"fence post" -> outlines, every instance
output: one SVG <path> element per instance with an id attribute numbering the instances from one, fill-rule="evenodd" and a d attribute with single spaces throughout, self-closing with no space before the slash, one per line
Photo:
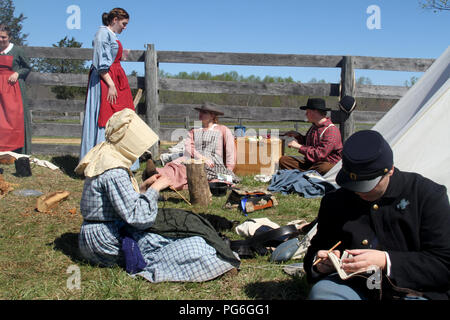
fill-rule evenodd
<path id="1" fill-rule="evenodd" d="M 160 133 L 159 117 L 158 104 L 159 100 L 158 93 L 158 70 L 157 53 L 154 44 L 147 44 L 147 48 L 145 58 L 145 121 L 154 132 L 159 135 Z M 150 148 L 150 150 L 152 153 L 153 159 L 156 159 L 159 155 L 159 142 Z"/>
<path id="2" fill-rule="evenodd" d="M 354 97 L 355 96 L 356 86 L 354 68 L 354 61 L 352 56 L 344 56 L 342 61 L 341 70 L 341 82 L 340 99 L 346 95 Z M 342 142 L 345 142 L 349 136 L 353 134 L 355 130 L 355 125 L 353 112 L 349 115 L 344 112 L 340 109 L 341 117 L 340 130 L 342 138 Z"/>

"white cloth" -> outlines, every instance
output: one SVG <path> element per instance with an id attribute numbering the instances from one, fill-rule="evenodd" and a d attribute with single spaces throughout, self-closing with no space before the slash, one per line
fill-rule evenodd
<path id="1" fill-rule="evenodd" d="M 238 235 L 245 237 L 250 237 L 254 235 L 257 229 L 261 227 L 262 226 L 267 226 L 277 230 L 281 226 L 267 218 L 256 218 L 254 219 L 248 220 L 241 224 L 236 227 L 235 230 Z M 304 220 L 295 220 L 287 223 L 287 225 L 296 225 L 297 228 L 302 224 L 307 222 Z"/>
<path id="2" fill-rule="evenodd" d="M 238 235 L 245 237 L 249 237 L 253 236 L 256 230 L 262 226 L 268 226 L 274 229 L 280 228 L 280 226 L 267 218 L 256 218 L 244 222 L 236 227 L 235 230 Z"/>
<path id="3" fill-rule="evenodd" d="M 267 183 L 267 182 L 271 181 L 271 180 L 273 176 L 274 175 L 270 175 L 258 174 L 260 175 L 255 175 L 254 178 L 255 181 L 263 182 Z"/>
<path id="4" fill-rule="evenodd" d="M 59 170 L 60 168 L 50 162 L 45 160 L 41 160 L 36 158 L 32 158 L 28 155 L 15 153 L 13 152 L 0 152 L 0 156 L 1 155 L 7 154 L 17 159 L 24 157 L 30 158 L 30 162 L 33 163 L 34 163 L 40 166 L 48 168 L 52 170 Z"/>

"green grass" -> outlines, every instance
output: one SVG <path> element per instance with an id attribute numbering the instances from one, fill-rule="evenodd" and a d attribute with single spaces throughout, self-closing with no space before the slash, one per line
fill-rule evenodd
<path id="1" fill-rule="evenodd" d="M 77 239 L 82 220 L 79 210 L 79 204 L 84 182 L 72 173 L 79 159 L 68 156 L 61 157 L 37 156 L 37 158 L 51 161 L 60 167 L 63 171 L 57 172 L 37 166 L 32 167 L 33 177 L 19 178 L 14 175 L 15 171 L 14 165 L 2 165 L 4 172 L 3 177 L 6 182 L 17 184 L 14 190 L 27 189 L 36 189 L 45 194 L 59 190 L 67 190 L 71 193 L 68 199 L 62 202 L 50 213 L 40 213 L 35 211 L 36 197 L 23 197 L 10 192 L 0 200 L 0 299 L 77 299 L 86 300 L 129 299 L 160 300 L 209 299 L 229 300 L 278 299 L 304 299 L 309 289 L 305 279 L 289 276 L 282 271 L 282 264 L 271 263 L 268 256 L 260 256 L 253 259 L 242 259 L 240 272 L 235 276 L 225 276 L 203 283 L 163 283 L 153 284 L 141 278 L 132 278 L 121 268 L 101 268 L 83 262 L 78 252 Z M 226 196 L 213 198 L 213 204 L 202 212 L 223 216 L 228 219 L 243 222 L 249 218 L 266 217 L 281 225 L 296 219 L 313 220 L 317 214 L 320 199 L 305 199 L 297 195 L 283 195 L 276 193 L 275 196 L 279 203 L 276 207 L 254 212 L 247 217 L 238 210 L 225 209 Z M 160 206 L 190 209 L 175 192 L 168 191 L 163 193 L 167 201 L 159 202 Z M 81 278 L 81 289 L 67 289 L 67 281 L 72 275 L 66 271 L 73 265 L 79 267 Z M 268 185 L 254 180 L 251 175 L 242 178 L 241 188 L 264 188 Z M 236 233 L 231 231 L 224 234 L 233 239 L 241 239 Z M 140 176 L 144 165 L 136 175 L 140 183 Z M 77 210 L 76 214 L 68 213 L 73 207 Z M 183 191 L 184 196 L 188 198 L 188 191 Z M 284 264 L 289 264 L 300 261 L 289 261 Z"/>

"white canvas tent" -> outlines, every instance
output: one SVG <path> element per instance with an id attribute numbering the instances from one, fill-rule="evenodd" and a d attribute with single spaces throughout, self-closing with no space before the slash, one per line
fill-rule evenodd
<path id="1" fill-rule="evenodd" d="M 391 109 L 372 129 L 381 133 L 393 149 L 394 155 L 394 165 L 401 170 L 416 172 L 438 183 L 445 185 L 450 199 L 450 61 L 450 46 L 446 51 L 435 61 L 419 80 Z M 327 180 L 335 184 L 335 178 L 342 164 L 339 163 L 323 177 Z"/>

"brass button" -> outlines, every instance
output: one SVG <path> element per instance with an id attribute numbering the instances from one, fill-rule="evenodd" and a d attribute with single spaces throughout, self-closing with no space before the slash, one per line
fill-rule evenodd
<path id="1" fill-rule="evenodd" d="M 376 204 L 374 204 L 373 207 L 374 210 L 378 210 L 379 208 L 380 207 Z"/>
<path id="2" fill-rule="evenodd" d="M 364 239 L 361 243 L 363 244 L 361 245 L 367 246 L 369 243 L 367 239 Z"/>

